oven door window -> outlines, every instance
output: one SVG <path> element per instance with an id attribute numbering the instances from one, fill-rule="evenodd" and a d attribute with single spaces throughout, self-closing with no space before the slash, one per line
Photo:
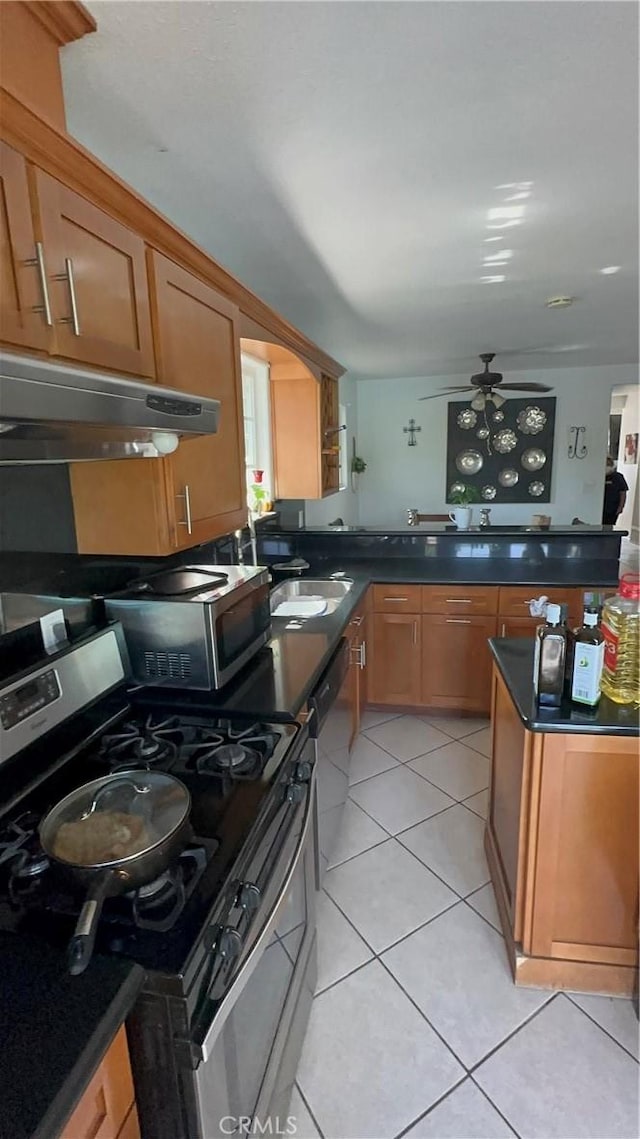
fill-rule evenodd
<path id="1" fill-rule="evenodd" d="M 270 621 L 269 590 L 267 585 L 263 585 L 250 592 L 246 597 L 231 606 L 216 617 L 215 626 L 215 640 L 218 666 L 221 672 L 234 662 L 255 640 L 262 633 L 269 628 Z"/>
<path id="2" fill-rule="evenodd" d="M 315 883 L 314 846 L 311 840 L 306 848 L 280 909 L 278 924 L 246 986 L 228 1015 L 208 1059 L 197 1068 L 195 1078 L 202 1139 L 211 1139 L 215 1136 L 246 1131 L 246 1120 L 253 1117 L 259 1100 L 264 1101 L 265 1081 L 273 1054 L 282 1048 L 288 1030 L 295 974 L 296 989 L 314 933 Z"/>

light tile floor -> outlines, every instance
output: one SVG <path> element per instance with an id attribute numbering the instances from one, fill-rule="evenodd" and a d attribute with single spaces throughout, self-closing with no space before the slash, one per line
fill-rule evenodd
<path id="1" fill-rule="evenodd" d="M 349 767 L 351 791 L 337 845 L 318 905 L 319 979 L 290 1113 L 297 1118 L 297 1139 L 496 1139 L 636 1139 L 638 1135 L 638 1025 L 631 1001 L 514 988 L 481 841 L 487 806 L 489 735 L 486 721 L 464 718 L 397 716 L 368 712 Z M 345 755 L 330 756 L 337 768 L 348 770 Z"/>

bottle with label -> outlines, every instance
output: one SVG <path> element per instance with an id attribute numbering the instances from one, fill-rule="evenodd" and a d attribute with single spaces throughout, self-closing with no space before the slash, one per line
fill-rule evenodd
<path id="1" fill-rule="evenodd" d="M 559 707 L 562 700 L 565 678 L 565 665 L 567 645 L 567 630 L 560 624 L 561 614 L 560 605 L 549 603 L 546 610 L 546 624 L 537 627 L 534 660 L 534 689 L 537 701 L 542 706 Z"/>
<path id="2" fill-rule="evenodd" d="M 600 685 L 604 659 L 604 637 L 598 627 L 598 612 L 585 611 L 582 627 L 576 631 L 572 675 L 571 698 L 574 702 L 594 707 L 599 703 L 601 692 Z"/>
<path id="3" fill-rule="evenodd" d="M 603 671 L 601 685 L 603 693 L 615 702 L 621 704 L 640 704 L 640 577 L 636 574 L 626 574 L 621 577 L 617 595 L 607 598 L 603 607 L 601 627 L 605 642 Z"/>

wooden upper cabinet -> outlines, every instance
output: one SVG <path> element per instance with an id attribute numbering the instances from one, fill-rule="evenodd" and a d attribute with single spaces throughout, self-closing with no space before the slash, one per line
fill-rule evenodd
<path id="1" fill-rule="evenodd" d="M 148 254 L 158 382 L 193 394 L 216 398 L 221 404 L 218 432 L 213 436 L 183 441 L 175 454 L 165 461 L 170 525 L 174 547 L 188 547 L 245 525 L 247 515 L 238 323 L 238 310 L 232 303 L 193 275 L 151 249 Z"/>
<path id="2" fill-rule="evenodd" d="M 325 374 L 319 380 L 304 363 L 287 350 L 274 351 L 271 345 L 270 378 L 273 460 L 276 498 L 319 499 L 338 492 L 340 484 L 340 449 L 338 380 Z"/>
<path id="3" fill-rule="evenodd" d="M 422 704 L 481 713 L 489 713 L 491 699 L 491 658 L 487 640 L 496 634 L 496 618 L 491 616 L 456 617 L 435 614 L 422 617 Z"/>
<path id="4" fill-rule="evenodd" d="M 33 168 L 35 198 L 44 253 L 54 328 L 54 353 L 69 359 L 115 371 L 122 371 L 145 377 L 154 377 L 154 365 L 144 242 L 141 237 L 81 196 L 40 170 Z"/>
<path id="5" fill-rule="evenodd" d="M 149 250 L 149 275 L 158 382 L 162 385 L 217 399 L 222 403 L 217 435 L 182 440 L 176 452 L 165 459 L 130 459 L 113 462 L 72 464 L 70 469 L 78 548 L 80 553 L 106 553 L 136 555 L 163 555 L 219 537 L 245 524 L 247 516 L 237 314 L 235 306 L 199 279 L 155 251 Z"/>
<path id="6" fill-rule="evenodd" d="M 45 261 L 42 245 L 37 245 L 31 213 L 26 162 L 20 154 L 0 140 L 0 339 L 10 345 L 46 350 L 51 346 L 51 327 L 44 302 L 47 283 L 44 277 Z"/>

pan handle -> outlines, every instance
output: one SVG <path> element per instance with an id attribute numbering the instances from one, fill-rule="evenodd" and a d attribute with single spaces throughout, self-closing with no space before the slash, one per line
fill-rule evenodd
<path id="1" fill-rule="evenodd" d="M 98 924 L 104 902 L 111 892 L 113 880 L 113 871 L 108 870 L 96 876 L 91 883 L 78 918 L 74 934 L 70 941 L 67 952 L 67 960 L 70 974 L 75 976 L 84 972 L 92 957 Z"/>

